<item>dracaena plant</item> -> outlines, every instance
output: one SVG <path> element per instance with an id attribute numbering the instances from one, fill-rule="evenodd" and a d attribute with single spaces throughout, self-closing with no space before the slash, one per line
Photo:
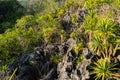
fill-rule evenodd
<path id="1" fill-rule="evenodd" d="M 114 67 L 118 64 L 114 64 L 110 62 L 110 57 L 109 59 L 103 58 L 105 59 L 102 58 L 100 59 L 99 59 L 95 62 L 93 62 L 93 66 L 92 64 L 91 69 L 93 69 L 93 72 L 92 70 L 91 75 L 94 74 L 95 76 L 94 75 L 95 80 L 110 80 L 108 79 L 112 76 L 110 75 L 114 73 L 112 72 L 118 69 Z"/>
<path id="2" fill-rule="evenodd" d="M 87 33 L 89 37 L 89 41 L 91 41 L 92 37 L 92 36 L 94 33 L 94 32 L 97 28 L 96 24 L 98 20 L 97 18 L 96 11 L 92 10 L 88 12 L 88 16 L 86 16 L 84 24 L 81 26 L 85 29 L 85 33 Z"/>
<path id="3" fill-rule="evenodd" d="M 115 22 L 105 18 L 101 18 L 99 23 L 98 24 L 98 31 L 97 29 L 96 33 L 99 33 L 101 37 L 101 39 L 103 42 L 104 47 L 103 52 L 105 53 L 106 57 L 108 57 L 112 54 L 116 54 L 114 52 L 110 53 L 109 51 L 111 47 L 111 50 L 118 50 L 114 48 L 117 48 L 118 43 L 115 42 L 117 41 L 112 39 L 115 38 L 116 40 L 117 36 L 115 33 L 116 31 L 116 26 Z M 113 44 L 114 42 L 114 46 Z M 111 38 L 112 37 L 114 38 Z M 112 43 L 111 44 L 111 42 L 112 42 Z"/>
<path id="4" fill-rule="evenodd" d="M 101 53 L 103 57 L 104 55 L 104 59 L 106 56 L 107 58 L 111 56 L 112 54 L 113 56 L 117 53 L 116 52 L 118 49 L 120 45 L 119 39 L 120 40 L 118 35 L 116 34 L 117 30 L 117 26 L 115 22 L 105 18 L 101 18 L 100 20 L 99 18 L 99 22 L 97 22 L 95 26 L 97 26 L 96 31 L 95 29 L 93 33 L 91 29 L 91 31 L 93 34 L 90 40 L 89 41 L 88 45 L 91 51 L 94 51 L 92 52 L 96 53 L 100 55 Z M 90 38 L 90 35 L 89 36 Z"/>
<path id="5" fill-rule="evenodd" d="M 94 36 L 91 42 L 89 42 L 89 47 L 91 51 L 92 51 L 98 55 L 103 55 L 101 56 L 105 57 L 104 51 L 104 47 L 105 48 L 102 40 L 100 35 L 98 34 L 99 35 L 94 35 Z"/>

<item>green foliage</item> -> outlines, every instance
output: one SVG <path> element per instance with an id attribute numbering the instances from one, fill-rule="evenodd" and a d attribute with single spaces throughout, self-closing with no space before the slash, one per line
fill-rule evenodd
<path id="1" fill-rule="evenodd" d="M 18 42 L 16 40 L 16 35 L 17 37 L 16 33 L 10 32 L 10 30 L 8 30 L 2 35 L 1 33 L 0 40 L 0 48 L 1 54 L 0 58 L 4 58 L 2 59 L 6 58 L 6 59 L 11 56 L 8 56 L 10 52 L 15 51 L 17 51 L 18 47 L 17 49 L 18 45 Z"/>
<path id="2" fill-rule="evenodd" d="M 76 33 L 75 32 L 77 31 L 73 31 L 70 35 L 70 37 L 74 39 L 76 37 Z"/>
<path id="3" fill-rule="evenodd" d="M 9 60 L 12 56 L 12 58 L 15 57 L 11 55 L 16 54 L 17 54 L 22 51 L 27 51 L 34 48 L 37 44 L 38 40 L 38 33 L 36 32 L 35 31 L 33 27 L 31 27 L 34 23 L 35 22 L 31 22 L 34 20 L 30 18 L 33 16 L 26 16 L 22 18 L 17 21 L 16 26 L 16 27 L 12 29 L 8 29 L 4 34 L 0 34 L 0 49 L 1 53 L 0 58 L 4 59 L 2 60 L 7 60 L 7 59 Z"/>
<path id="4" fill-rule="evenodd" d="M 51 60 L 56 63 L 58 63 L 62 61 L 62 55 L 58 54 L 54 54 L 56 55 L 52 56 Z"/>
<path id="5" fill-rule="evenodd" d="M 88 13 L 88 14 L 85 19 L 84 24 L 83 24 L 81 29 L 86 31 L 84 32 L 87 33 L 88 37 L 88 45 L 90 49 L 90 50 L 99 55 L 103 54 L 102 55 L 102 56 L 107 57 L 111 55 L 115 55 L 116 51 L 117 51 L 118 47 L 120 44 L 115 41 L 118 39 L 118 36 L 116 32 L 117 32 L 118 28 L 117 24 L 111 19 L 104 17 L 98 17 L 100 16 L 96 14 L 98 13 L 94 10 L 90 10 Z M 113 41 L 112 42 L 112 43 L 110 42 L 111 40 Z M 112 39 L 116 39 L 114 40 L 111 39 L 114 38 Z M 112 37 L 113 38 L 111 38 L 109 37 Z"/>
<path id="6" fill-rule="evenodd" d="M 40 12 L 43 12 L 45 8 L 46 1 L 44 0 L 45 1 L 41 0 L 34 0 L 36 1 L 30 0 L 26 1 L 26 2 L 23 0 L 23 3 L 22 4 L 26 9 L 28 13 L 33 14 Z M 29 6 L 29 7 L 28 8 L 28 6 Z"/>
<path id="7" fill-rule="evenodd" d="M 115 54 L 114 51 L 118 44 L 118 43 L 116 43 L 116 41 L 113 42 L 115 43 L 113 46 L 111 43 L 109 42 L 111 38 L 110 37 L 117 38 L 117 35 L 115 33 L 116 32 L 116 24 L 115 24 L 116 23 L 110 20 L 108 20 L 103 18 L 103 19 L 101 17 L 100 22 L 98 23 L 98 29 L 96 33 L 99 33 L 100 36 L 100 35 L 103 42 L 104 49 L 106 54 L 106 57 L 109 54 L 110 55 L 110 54 Z M 109 50 L 111 49 L 111 50 L 113 50 L 113 52 L 109 52 Z M 110 48 L 111 46 L 112 48 Z M 110 48 L 110 49 L 109 48 Z M 104 52 L 104 51 L 103 52 Z M 116 51 L 115 52 L 116 52 Z"/>
<path id="8" fill-rule="evenodd" d="M 88 13 L 88 16 L 86 16 L 85 21 L 82 27 L 86 30 L 85 31 L 89 36 L 89 41 L 91 41 L 92 37 L 92 36 L 94 32 L 97 28 L 96 23 L 97 25 L 98 19 L 98 15 L 97 17 L 96 11 L 92 10 L 91 9 Z"/>
<path id="9" fill-rule="evenodd" d="M 97 14 L 95 10 L 91 10 L 88 12 L 88 16 L 85 17 L 85 19 L 84 26 L 87 31 L 88 29 L 87 33 L 88 32 L 92 30 L 94 31 L 96 28 L 96 24 L 98 20 L 98 18 Z"/>
<path id="10" fill-rule="evenodd" d="M 84 57 L 82 54 L 78 56 L 76 61 L 75 64 L 77 65 L 81 63 L 83 61 Z"/>
<path id="11" fill-rule="evenodd" d="M 63 41 L 66 37 L 66 32 L 62 29 L 60 32 L 61 41 Z"/>
<path id="12" fill-rule="evenodd" d="M 6 29 L 7 30 L 9 28 L 11 28 L 11 23 L 9 22 L 2 22 L 0 25 L 0 33 L 4 33 Z"/>
<path id="13" fill-rule="evenodd" d="M 44 12 L 46 13 L 49 12 L 53 12 L 53 13 L 59 8 L 58 5 L 59 7 L 59 2 L 55 2 L 55 0 L 49 0 L 51 1 L 48 0 L 46 5 L 45 8 Z"/>
<path id="14" fill-rule="evenodd" d="M 24 6 L 21 6 L 19 2 L 16 0 L 3 0 L 1 1 L 0 2 L 0 33 L 6 32 L 4 31 L 7 29 L 13 27 L 13 25 L 14 25 L 16 20 L 22 16 L 24 15 L 24 10 L 26 10 L 22 7 Z"/>
<path id="15" fill-rule="evenodd" d="M 116 9 L 119 9 L 119 0 L 114 0 L 116 1 L 110 0 L 38 0 L 35 1 L 31 0 L 27 1 L 32 3 L 31 4 L 27 3 L 30 7 L 26 6 L 26 10 L 29 12 L 30 9 L 30 14 L 35 14 L 33 15 L 28 15 L 21 17 L 22 14 L 21 9 L 22 5 L 17 11 L 15 5 L 14 6 L 16 11 L 15 11 L 11 12 L 8 19 L 5 18 L 9 16 L 4 12 L 8 13 L 9 11 L 0 11 L 2 13 L 2 17 L 0 13 L 0 18 L 4 18 L 2 23 L 1 21 L 0 26 L 1 27 L 0 31 L 1 33 L 2 29 L 7 30 L 2 34 L 0 34 L 0 59 L 7 63 L 11 63 L 16 57 L 20 52 L 26 52 L 30 50 L 32 50 L 37 46 L 41 46 L 41 43 L 55 43 L 59 44 L 60 41 L 61 43 L 67 39 L 66 36 L 72 38 L 76 40 L 77 44 L 74 48 L 75 55 L 77 55 L 77 59 L 75 63 L 79 64 L 84 58 L 82 54 L 80 54 L 83 48 L 84 47 L 88 47 L 91 52 L 104 56 L 105 58 L 109 58 L 112 54 L 113 57 L 116 53 L 119 48 L 120 50 L 120 30 L 118 25 L 115 21 L 116 17 L 116 14 L 119 14 Z M 91 67 L 94 71 L 91 73 L 96 75 L 96 79 L 103 79 L 103 80 L 107 79 L 110 74 L 114 68 L 111 67 L 115 67 L 109 62 L 105 59 L 101 59 L 96 62 L 93 63 L 95 64 Z M 69 25 L 77 26 L 74 29 L 73 27 L 70 29 L 74 31 L 72 31 L 67 33 L 64 29 L 61 23 L 60 23 L 66 13 L 66 12 L 70 12 L 71 22 L 73 23 Z M 78 16 L 77 12 L 84 7 L 87 9 L 88 13 L 85 18 L 83 23 L 81 25 L 77 25 L 80 23 L 77 21 L 79 14 Z M 58 54 L 55 54 L 51 59 L 53 62 L 58 63 L 62 60 L 62 55 Z M 106 4 L 109 7 L 108 10 L 104 9 L 105 6 L 106 8 Z M 6 64 L 2 69 L 3 70 L 7 69 L 6 68 Z M 6 29 L 9 27 L 13 27 L 11 25 L 15 26 L 14 27 L 10 29 Z M 107 13 L 105 15 L 101 14 L 103 9 L 103 13 Z M 111 10 L 116 10 L 112 14 Z M 15 25 L 13 24 L 16 19 L 16 23 Z M 4 8 L 0 4 L 0 8 Z M 4 6 L 8 9 L 9 10 L 8 6 Z M 10 8 L 12 5 L 12 3 L 10 3 Z M 11 2 L 15 1 L 17 0 L 11 0 L 13 1 Z M 53 40 L 57 40 L 56 42 Z M 115 2 L 112 4 L 110 3 Z M 61 3 L 62 5 L 58 4 Z M 6 17 L 3 16 L 6 15 Z M 67 22 L 66 25 L 67 27 Z"/>
<path id="16" fill-rule="evenodd" d="M 53 27 L 57 25 L 59 26 L 59 25 L 56 18 L 53 18 L 52 14 L 51 13 L 41 16 L 39 16 L 36 20 L 36 21 L 41 29 L 43 26 L 46 27 Z"/>
<path id="17" fill-rule="evenodd" d="M 80 41 L 87 42 L 86 41 L 87 37 L 85 32 L 82 30 L 81 29 L 82 28 L 76 29 L 78 30 L 75 29 L 71 32 L 70 37 L 74 39 L 79 42 Z M 84 40 L 85 41 L 83 41 L 83 40 Z"/>
<path id="18" fill-rule="evenodd" d="M 31 26 L 33 26 L 35 24 L 35 20 L 33 16 L 31 15 L 25 15 L 27 16 L 23 16 L 20 20 L 19 18 L 16 22 L 17 22 L 15 25 L 15 27 L 26 30 L 28 28 Z"/>
<path id="19" fill-rule="evenodd" d="M 21 31 L 19 35 L 18 34 L 18 39 L 19 43 L 22 48 L 23 51 L 27 51 L 33 49 L 37 44 L 39 39 L 37 38 L 39 38 L 38 35 L 32 27 L 30 27 L 30 29 L 29 27 L 27 31 Z"/>
<path id="20" fill-rule="evenodd" d="M 84 5 L 84 7 L 88 8 L 92 8 L 98 5 L 100 5 L 99 0 L 87 0 Z"/>
<path id="21" fill-rule="evenodd" d="M 92 51 L 97 52 L 95 53 L 99 55 L 102 54 L 104 55 L 104 51 L 103 53 L 104 49 L 103 41 L 101 40 L 101 36 L 98 35 L 94 36 L 94 37 L 90 43 L 88 44 L 91 46 L 89 46 Z"/>
<path id="22" fill-rule="evenodd" d="M 18 68 L 18 66 L 13 72 L 9 79 L 10 80 L 12 80 L 14 78 L 16 71 L 17 73 Z"/>
<path id="23" fill-rule="evenodd" d="M 6 72 L 8 68 L 8 65 L 2 65 L 0 68 L 1 71 Z"/>
<path id="24" fill-rule="evenodd" d="M 58 8 L 57 13 L 58 18 L 62 18 L 61 17 L 65 12 L 65 10 L 63 9 L 59 9 Z"/>
<path id="25" fill-rule="evenodd" d="M 72 23 L 76 25 L 77 27 L 78 25 L 77 18 L 78 18 L 77 14 L 72 14 Z"/>
<path id="26" fill-rule="evenodd" d="M 42 31 L 42 37 L 45 41 L 46 42 L 50 41 L 51 40 L 51 36 L 53 32 L 53 28 L 47 27 L 49 28 L 43 28 Z"/>
<path id="27" fill-rule="evenodd" d="M 120 0 L 115 0 L 115 4 L 114 5 L 119 8 L 117 9 L 120 9 Z"/>
<path id="28" fill-rule="evenodd" d="M 82 6 L 84 3 L 84 1 L 80 0 L 65 0 L 65 5 L 64 5 L 67 9 L 74 6 L 78 6 L 82 7 Z"/>
<path id="29" fill-rule="evenodd" d="M 61 4 L 61 0 L 59 3 L 59 1 L 51 0 L 38 0 L 32 1 L 34 0 L 28 0 L 30 1 L 26 1 L 26 5 L 25 3 L 24 6 L 29 13 L 34 14 L 45 14 L 50 12 L 54 12 L 53 13 L 60 7 L 62 6 L 58 4 Z M 28 8 L 28 6 L 29 6 L 29 7 Z"/>
<path id="30" fill-rule="evenodd" d="M 56 18 L 55 20 L 51 14 L 50 12 L 49 14 L 48 14 L 41 16 L 40 16 L 36 18 L 31 15 L 27 15 L 22 17 L 22 18 L 17 20 L 14 28 L 10 29 L 7 30 L 4 34 L 0 34 L 0 55 L 1 53 L 0 57 L 2 60 L 6 60 L 7 61 L 11 59 L 16 56 L 19 52 L 26 52 L 32 49 L 36 46 L 40 44 L 37 43 L 42 42 L 43 42 L 47 43 L 51 41 L 52 39 L 51 37 L 56 34 L 53 33 L 58 33 L 64 37 L 65 37 L 65 32 L 61 30 L 63 29 L 59 27 L 61 26 L 60 25 L 57 20 Z M 12 56 L 13 55 L 15 56 Z"/>
<path id="31" fill-rule="evenodd" d="M 116 25 L 115 22 L 112 21 L 104 18 L 101 18 L 99 21 L 98 25 L 100 33 L 101 34 L 104 36 L 109 37 L 110 35 L 115 36 L 114 32 L 117 30 L 115 29 Z"/>
<path id="32" fill-rule="evenodd" d="M 58 32 L 61 33 L 61 30 L 60 25 L 57 20 L 58 19 L 54 19 L 52 15 L 49 13 L 49 14 L 42 16 L 38 17 L 36 20 L 37 24 L 38 22 L 38 27 L 41 32 L 39 34 L 41 35 L 42 39 L 42 41 L 49 42 L 51 41 L 51 36 L 55 33 L 57 32 L 58 34 Z"/>
<path id="33" fill-rule="evenodd" d="M 101 5 L 103 3 L 110 3 L 114 0 L 87 0 L 84 5 L 84 7 L 89 9 L 90 8 L 94 8 Z"/>
<path id="34" fill-rule="evenodd" d="M 66 0 L 65 5 L 65 6 L 67 9 L 71 6 L 74 5 L 74 0 L 68 1 L 70 0 Z"/>
<path id="35" fill-rule="evenodd" d="M 75 53 L 77 54 L 81 51 L 79 50 L 82 50 L 84 46 L 83 47 L 83 42 L 82 44 L 81 42 L 77 44 L 74 48 Z"/>
<path id="36" fill-rule="evenodd" d="M 111 9 L 107 11 L 107 14 L 108 18 L 113 19 L 115 19 L 116 13 L 117 12 L 113 11 Z M 111 11 L 112 11 L 112 12 L 111 13 Z M 106 15 L 105 14 L 105 16 L 106 16 Z"/>
<path id="37" fill-rule="evenodd" d="M 91 67 L 91 69 L 92 69 L 94 70 L 90 73 L 93 74 L 95 74 L 95 78 L 94 76 L 95 80 L 101 80 L 99 79 L 104 80 L 108 80 L 109 79 L 111 74 L 112 74 L 114 70 L 117 70 L 117 68 L 115 68 L 116 64 L 110 63 L 110 61 L 106 59 L 102 59 L 102 58 L 98 60 L 97 61 L 96 63 L 95 61 Z"/>
<path id="38" fill-rule="evenodd" d="M 98 0 L 102 3 L 109 3 L 113 2 L 113 0 Z"/>

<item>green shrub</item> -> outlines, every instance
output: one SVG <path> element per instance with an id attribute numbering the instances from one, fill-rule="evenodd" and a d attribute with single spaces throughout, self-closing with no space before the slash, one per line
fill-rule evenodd
<path id="1" fill-rule="evenodd" d="M 114 44 L 110 45 L 112 44 L 108 41 L 112 38 L 109 38 L 113 36 L 115 38 L 119 37 L 115 34 L 117 26 L 115 22 L 114 21 L 103 18 L 104 19 L 101 18 L 98 24 L 98 30 L 96 34 L 99 33 L 103 42 L 104 47 L 104 51 L 102 52 L 105 52 L 106 56 L 110 55 L 109 56 L 112 54 L 115 54 L 114 51 L 115 50 L 117 49 L 115 49 L 119 43 L 116 43 L 116 41 L 113 42 L 116 44 L 113 45 Z M 110 49 L 113 50 L 113 52 L 112 53 L 108 51 L 111 50 L 109 49 L 111 46 L 114 47 Z"/>
<path id="2" fill-rule="evenodd" d="M 107 57 L 111 56 L 109 55 L 114 55 L 118 49 L 118 45 L 120 45 L 120 44 L 115 41 L 119 38 L 118 37 L 118 36 L 116 32 L 117 32 L 118 27 L 115 21 L 112 20 L 114 19 L 110 19 L 105 17 L 99 17 L 99 16 L 95 10 L 91 10 L 87 13 L 89 14 L 87 15 L 83 24 L 81 28 L 81 30 L 85 30 L 85 34 L 86 32 L 88 36 L 88 45 L 91 51 L 98 54 L 99 55 L 103 54 L 102 55 L 102 56 Z M 116 39 L 116 40 L 115 39 L 112 43 L 108 41 L 111 41 L 111 38 L 109 37 L 112 37 Z"/>
<path id="3" fill-rule="evenodd" d="M 43 28 L 42 33 L 41 31 L 43 40 L 45 40 L 45 42 L 49 42 L 51 40 L 51 36 L 54 30 L 52 29 L 54 28 L 49 27 L 47 28 Z"/>
<path id="4" fill-rule="evenodd" d="M 54 19 L 52 15 L 50 13 L 48 14 L 47 14 L 43 16 L 38 17 L 36 20 L 37 24 L 38 22 L 38 27 L 40 32 L 41 38 L 42 36 L 42 41 L 49 42 L 51 41 L 51 36 L 55 33 L 57 32 L 58 34 L 58 32 L 61 33 L 61 29 L 62 29 L 60 25 L 60 22 L 59 24 L 56 18 Z"/>
<path id="5" fill-rule="evenodd" d="M 17 33 L 13 31 L 9 30 L 7 30 L 4 34 L 0 34 L 0 48 L 1 54 L 0 58 L 5 59 L 10 58 L 9 54 L 10 56 L 11 54 L 9 53 L 15 53 L 21 49 L 18 41 L 17 40 Z"/>
<path id="6" fill-rule="evenodd" d="M 91 69 L 92 69 L 94 70 L 90 73 L 93 74 L 95 74 L 94 78 L 96 79 L 94 80 L 107 80 L 112 76 L 110 76 L 113 72 L 114 71 L 118 69 L 114 67 L 116 66 L 116 64 L 110 63 L 110 61 L 106 59 L 102 59 L 102 58 L 98 60 L 97 61 L 96 63 L 95 61 L 91 67 Z"/>
<path id="7" fill-rule="evenodd" d="M 33 22 L 28 20 L 32 20 L 30 16 L 26 16 L 18 20 L 17 24 L 16 22 L 16 27 L 15 27 L 12 29 L 5 30 L 7 31 L 3 34 L 0 34 L 0 51 L 1 53 L 0 58 L 3 58 L 1 59 L 5 60 L 15 57 L 11 55 L 15 54 L 17 55 L 19 52 L 23 51 L 27 51 L 34 48 L 37 44 L 38 40 L 38 35 L 36 31 L 35 33 L 34 27 L 33 29 L 30 25 L 34 24 L 34 20 Z"/>
<path id="8" fill-rule="evenodd" d="M 31 15 L 27 15 L 25 16 L 24 16 L 20 19 L 17 20 L 15 26 L 17 28 L 24 29 L 25 30 L 31 26 L 35 25 L 35 20 L 33 16 Z"/>

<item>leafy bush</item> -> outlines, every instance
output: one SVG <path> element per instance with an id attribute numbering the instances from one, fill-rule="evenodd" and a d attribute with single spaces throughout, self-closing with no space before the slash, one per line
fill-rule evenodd
<path id="1" fill-rule="evenodd" d="M 113 44 L 114 43 L 114 45 L 111 43 L 111 42 L 109 42 L 111 38 L 110 37 L 117 38 L 118 36 L 115 33 L 116 32 L 116 28 L 117 28 L 116 23 L 110 20 L 108 20 L 103 18 L 103 19 L 101 18 L 100 22 L 98 23 L 98 30 L 97 30 L 97 33 L 99 33 L 100 36 L 100 35 L 103 42 L 103 45 L 104 45 L 104 50 L 105 50 L 105 53 L 107 57 L 107 55 L 116 54 L 114 53 L 115 48 L 117 48 L 117 45 L 119 45 L 119 43 L 116 43 L 116 41 L 114 40 Z M 112 53 L 109 52 L 110 49 L 113 51 Z M 111 46 L 112 48 L 110 48 Z M 110 49 L 109 48 L 110 48 Z M 103 51 L 104 52 L 104 51 Z"/>
<path id="2" fill-rule="evenodd" d="M 27 51 L 34 48 L 37 44 L 38 40 L 37 34 L 38 36 L 37 31 L 36 33 L 33 27 L 30 27 L 34 24 L 34 20 L 32 18 L 34 17 L 30 16 L 25 16 L 23 17 L 17 21 L 15 28 L 12 29 L 8 29 L 4 34 L 0 34 L 0 50 L 1 54 L 0 58 L 7 61 L 8 58 L 8 61 L 11 57 L 11 59 L 16 55 L 20 52 L 23 51 Z M 13 54 L 14 56 L 12 56 Z"/>
<path id="3" fill-rule="evenodd" d="M 101 59 L 96 62 L 95 61 L 93 67 L 92 65 L 93 72 L 91 73 L 96 75 L 96 79 L 104 79 L 102 80 L 108 79 L 108 78 L 114 69 L 114 65 L 113 65 L 105 58 L 109 58 L 112 54 L 113 57 L 118 52 L 120 52 L 116 50 L 120 49 L 120 33 L 119 25 L 115 22 L 116 16 L 116 14 L 119 14 L 116 9 L 119 9 L 119 0 L 114 0 L 116 1 L 110 0 L 62 0 L 63 5 L 60 6 L 59 3 L 61 0 L 55 0 L 57 1 L 52 0 L 45 2 L 47 1 L 42 0 L 38 0 L 35 2 L 31 3 L 31 4 L 35 6 L 30 6 L 32 10 L 34 15 L 28 15 L 24 16 L 17 20 L 15 26 L 11 29 L 7 29 L 7 28 L 8 27 L 12 27 L 10 22 L 8 21 L 1 24 L 2 28 L 0 29 L 6 29 L 8 30 L 6 30 L 4 34 L 0 34 L 0 57 L 4 62 L 11 63 L 16 57 L 20 52 L 26 52 L 32 50 L 33 50 L 33 48 L 37 46 L 41 46 L 41 43 L 45 44 L 48 43 L 52 44 L 62 42 L 67 40 L 69 36 L 74 39 L 76 40 L 77 44 L 74 48 L 75 55 L 77 56 L 75 63 L 78 64 L 85 58 L 82 54 L 81 55 L 83 47 L 87 47 L 90 51 L 90 52 L 95 53 L 101 57 L 103 57 L 106 59 Z M 65 31 L 61 23 L 60 23 L 63 19 L 67 12 L 71 13 L 70 14 L 70 24 L 66 23 L 65 21 L 65 26 L 71 27 L 70 30 L 73 30 L 67 33 L 67 30 Z M 83 7 L 87 8 L 88 13 L 85 18 L 83 23 L 79 25 L 78 26 L 79 22 L 76 20 L 79 19 L 78 16 L 81 17 L 81 15 L 77 13 Z M 51 60 L 56 63 L 60 62 L 62 59 L 62 55 L 58 54 L 56 54 L 52 56 Z M 107 6 L 105 5 L 110 6 L 107 10 L 102 8 L 105 7 Z M 102 10 L 105 11 L 106 15 L 102 14 Z M 111 10 L 116 10 L 112 14 Z M 39 3 L 44 3 L 40 6 Z M 34 10 L 36 13 L 38 14 L 34 14 Z M 5 65 L 3 68 L 4 71 L 4 67 L 7 67 Z M 57 7 L 59 6 L 62 7 L 62 8 Z M 39 10 L 41 11 L 43 12 L 39 12 Z M 115 2 L 112 4 L 110 3 Z M 33 4 L 38 4 L 36 5 Z M 11 18 L 13 17 L 12 15 Z"/>
<path id="4" fill-rule="evenodd" d="M 110 76 L 113 72 L 114 71 L 118 69 L 114 67 L 116 66 L 116 64 L 110 63 L 110 61 L 106 59 L 101 59 L 103 58 L 100 59 L 96 62 L 93 63 L 93 66 L 90 66 L 92 67 L 90 68 L 94 70 L 90 73 L 93 74 L 95 74 L 95 78 L 94 76 L 95 80 L 101 80 L 99 79 L 103 80 L 107 80 L 111 77 Z"/>
<path id="5" fill-rule="evenodd" d="M 88 45 L 91 51 L 93 51 L 93 52 L 98 54 L 99 55 L 103 54 L 101 55 L 105 57 L 107 56 L 108 57 L 111 55 L 115 55 L 116 51 L 118 50 L 118 46 L 120 46 L 120 44 L 116 42 L 119 39 L 117 33 L 116 33 L 118 28 L 117 24 L 111 19 L 109 19 L 105 17 L 99 17 L 99 15 L 97 15 L 97 12 L 93 10 L 91 12 L 91 9 L 88 13 L 88 14 L 85 19 L 84 24 L 82 26 L 81 30 L 85 30 L 85 34 L 86 32 L 88 36 Z M 112 40 L 113 37 L 114 40 Z M 111 36 L 112 38 L 110 38 Z"/>
<path id="6" fill-rule="evenodd" d="M 16 22 L 17 22 L 15 25 L 16 28 L 24 29 L 25 30 L 30 27 L 34 25 L 35 25 L 35 20 L 33 16 L 31 15 L 25 15 L 27 16 L 23 16 L 20 20 L 19 18 Z"/>
<path id="7" fill-rule="evenodd" d="M 42 38 L 43 43 L 45 41 L 46 42 L 50 42 L 51 40 L 51 36 L 55 33 L 57 32 L 58 34 L 58 32 L 61 33 L 61 29 L 62 29 L 60 25 L 60 22 L 59 24 L 56 18 L 54 19 L 52 15 L 49 13 L 49 14 L 42 16 L 38 17 L 36 20 L 37 24 L 38 22 L 38 27 L 40 31 L 39 35 L 40 34 Z"/>

